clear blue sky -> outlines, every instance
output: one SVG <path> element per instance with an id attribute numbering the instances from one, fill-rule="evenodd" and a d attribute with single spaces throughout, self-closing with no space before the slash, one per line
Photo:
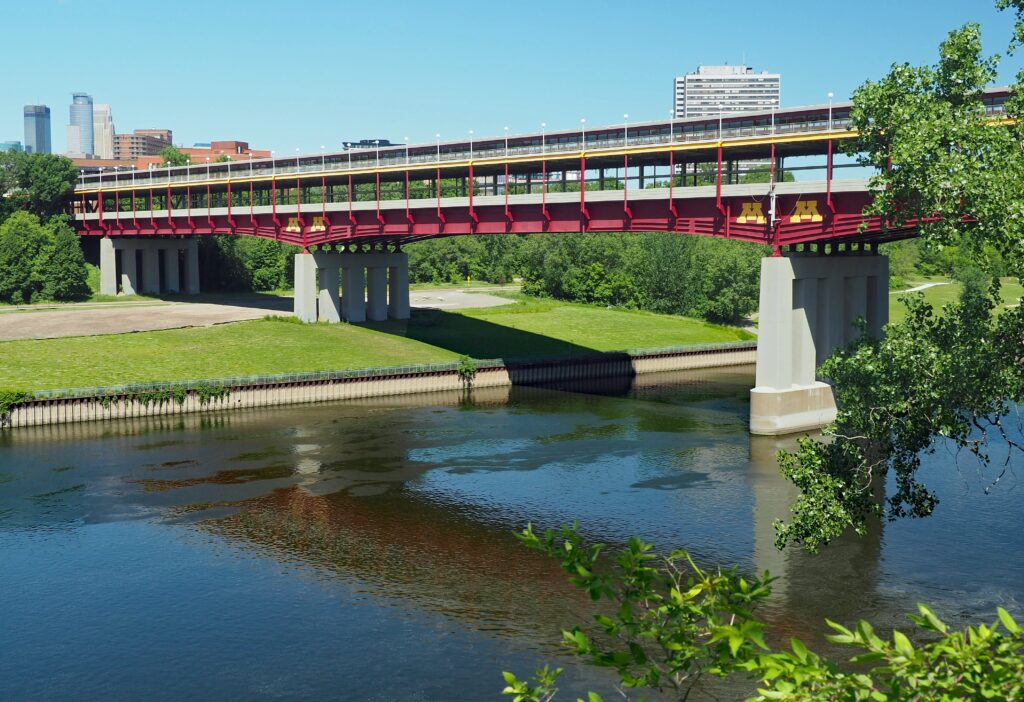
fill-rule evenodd
<path id="1" fill-rule="evenodd" d="M 4 68 L 0 104 L 0 140 L 23 140 L 22 105 L 40 102 L 51 106 L 54 150 L 63 150 L 71 92 L 86 91 L 99 103 L 110 103 L 117 131 L 171 127 L 177 144 L 236 138 L 283 154 L 318 152 L 322 143 L 336 150 L 345 139 L 410 137 L 413 143 L 465 136 L 469 129 L 482 136 L 538 130 L 543 120 L 553 129 L 576 127 L 581 116 L 594 125 L 667 116 L 671 103 L 673 78 L 702 64 L 746 62 L 756 69 L 782 73 L 783 106 L 825 102 L 828 90 L 844 100 L 863 79 L 881 77 L 892 62 L 934 63 L 937 45 L 951 29 L 971 20 L 982 23 L 988 52 L 1005 52 L 1012 17 L 994 10 L 992 0 L 903 0 L 671 2 L 630 1 L 404 2 L 177 0 L 35 0 L 5 4 L 0 63 Z M 1003 63 L 1002 82 L 1007 82 L 1021 64 L 1019 55 Z"/>

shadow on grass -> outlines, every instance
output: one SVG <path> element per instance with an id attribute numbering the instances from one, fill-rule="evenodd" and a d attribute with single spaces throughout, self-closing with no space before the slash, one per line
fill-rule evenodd
<path id="1" fill-rule="evenodd" d="M 369 322 L 361 326 L 419 341 L 463 355 L 478 359 L 501 359 L 507 362 L 523 362 L 540 359 L 590 358 L 608 355 L 597 350 L 554 338 L 493 323 L 467 315 L 432 309 L 414 309 L 410 319 L 406 321 Z"/>

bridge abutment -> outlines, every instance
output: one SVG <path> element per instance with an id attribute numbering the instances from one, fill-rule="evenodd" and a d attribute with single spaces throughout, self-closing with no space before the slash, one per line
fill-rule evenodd
<path id="1" fill-rule="evenodd" d="M 184 278 L 186 294 L 198 294 L 200 290 L 198 254 L 198 242 L 196 238 L 163 238 L 103 237 L 100 241 L 100 292 L 105 295 L 116 295 L 120 292 L 125 295 L 170 293 L 175 294 L 181 292 L 181 258 L 184 250 Z M 138 260 L 141 250 L 141 268 Z"/>
<path id="2" fill-rule="evenodd" d="M 755 387 L 751 391 L 750 432 L 761 435 L 781 435 L 820 428 L 835 420 L 836 408 L 831 386 L 816 379 L 816 367 L 836 349 L 853 340 L 860 334 L 855 321 L 863 316 L 871 334 L 879 338 L 888 319 L 888 257 L 864 252 L 851 252 L 839 254 L 797 254 L 763 259 L 761 270 L 759 332 Z"/>
<path id="3" fill-rule="evenodd" d="M 408 319 L 410 315 L 407 253 L 399 252 L 362 253 L 340 253 L 319 252 L 295 254 L 295 292 L 294 315 L 303 321 L 351 322 L 382 321 L 389 319 Z"/>

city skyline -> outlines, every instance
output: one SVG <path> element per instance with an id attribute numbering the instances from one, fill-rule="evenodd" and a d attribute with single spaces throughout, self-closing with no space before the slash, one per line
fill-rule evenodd
<path id="1" fill-rule="evenodd" d="M 918 0 L 898 5 L 871 2 L 842 26 L 849 41 L 839 41 L 823 28 L 836 22 L 826 9 L 807 3 L 794 10 L 758 18 L 758 32 L 741 31 L 745 25 L 707 8 L 665 8 L 641 1 L 625 16 L 589 11 L 579 3 L 549 8 L 528 1 L 514 13 L 474 7 L 488 32 L 455 32 L 449 19 L 455 9 L 400 5 L 388 27 L 394 45 L 368 63 L 365 55 L 376 50 L 379 40 L 352 34 L 346 46 L 360 61 L 361 70 L 336 71 L 329 46 L 285 31 L 256 2 L 245 15 L 188 1 L 177 10 L 183 17 L 202 11 L 210 23 L 238 22 L 238 35 L 259 38 L 271 34 L 296 53 L 288 67 L 273 59 L 274 52 L 247 53 L 244 71 L 222 79 L 208 69 L 238 55 L 237 41 L 206 42 L 175 56 L 176 73 L 204 79 L 183 81 L 172 90 L 154 76 L 166 70 L 166 52 L 147 49 L 114 72 L 97 71 L 91 63 L 71 60 L 72 48 L 60 49 L 61 41 L 98 29 L 107 0 L 89 4 L 70 0 L 35 9 L 49 24 L 58 45 L 53 54 L 11 76 L 6 93 L 15 100 L 0 115 L 0 139 L 14 139 L 22 135 L 20 105 L 65 105 L 68 95 L 79 88 L 110 105 L 126 128 L 157 125 L 173 129 L 181 145 L 235 137 L 285 153 L 341 149 L 341 142 L 373 134 L 396 141 L 431 142 L 438 131 L 444 140 L 464 137 L 470 129 L 481 136 L 534 131 L 543 120 L 552 129 L 571 129 L 583 117 L 591 124 L 615 124 L 628 112 L 631 121 L 663 119 L 671 108 L 666 87 L 672 79 L 702 64 L 741 64 L 787 76 L 783 107 L 824 103 L 830 91 L 841 102 L 865 79 L 881 77 L 893 61 L 930 62 L 949 29 L 971 19 L 982 22 L 987 53 L 1005 53 L 1011 18 L 984 3 L 956 0 L 937 6 Z M 638 36 L 638 53 L 621 62 L 600 46 L 588 46 L 556 58 L 543 48 L 566 27 L 584 34 Z M 372 9 L 338 9 L 300 1 L 291 15 L 317 18 L 319 27 L 369 22 Z M 126 31 L 156 20 L 159 9 L 141 6 Z M 494 49 L 494 27 L 519 43 L 507 51 Z M 1000 82 L 1008 83 L 1021 61 L 1011 56 L 1001 67 Z M 57 126 L 52 151 L 66 153 L 65 133 Z M 761 6 L 740 1 L 731 17 L 741 17 Z M 28 48 L 31 37 L 14 36 L 11 49 Z M 882 24 L 873 19 L 872 6 L 888 18 Z M 288 90 L 261 91 L 260 85 L 287 86 Z M 493 54 L 509 60 L 483 60 Z"/>

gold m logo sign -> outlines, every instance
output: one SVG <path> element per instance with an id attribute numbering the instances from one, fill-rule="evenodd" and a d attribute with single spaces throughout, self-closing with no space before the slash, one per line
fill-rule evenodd
<path id="1" fill-rule="evenodd" d="M 810 222 L 821 222 L 823 218 L 817 210 L 817 200 L 801 200 L 796 203 L 796 208 L 790 219 L 791 223 Z"/>
<path id="2" fill-rule="evenodd" d="M 326 227 L 324 223 L 324 218 L 321 216 L 315 216 L 312 220 L 311 226 L 309 228 L 310 233 L 318 232 L 322 232 L 326 231 Z"/>
<path id="3" fill-rule="evenodd" d="M 747 202 L 742 204 L 742 210 L 736 219 L 736 224 L 744 224 L 748 223 L 755 224 L 765 224 L 766 220 L 762 208 L 762 204 L 757 202 Z"/>
<path id="4" fill-rule="evenodd" d="M 298 217 L 290 217 L 287 222 L 287 224 L 283 231 L 293 233 L 301 233 L 301 228 L 299 224 Z"/>

